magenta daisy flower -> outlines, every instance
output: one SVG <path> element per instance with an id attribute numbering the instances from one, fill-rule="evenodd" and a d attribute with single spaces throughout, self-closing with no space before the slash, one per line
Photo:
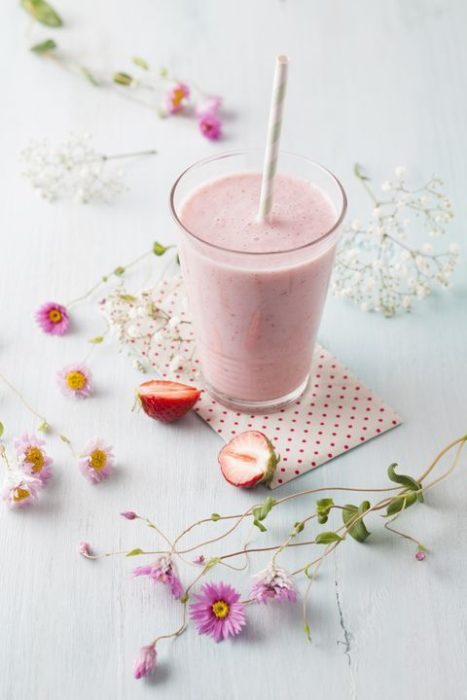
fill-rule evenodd
<path id="1" fill-rule="evenodd" d="M 68 311 L 63 305 L 53 302 L 47 302 L 37 309 L 35 313 L 35 319 L 42 331 L 48 334 L 58 335 L 62 335 L 66 333 L 70 324 Z"/>
<path id="2" fill-rule="evenodd" d="M 233 589 L 230 585 L 222 583 L 207 583 L 202 586 L 200 593 L 194 596 L 195 602 L 190 605 L 190 616 L 197 626 L 198 633 L 212 636 L 217 643 L 230 636 L 234 636 L 239 634 L 246 623 L 244 604 L 240 602 L 240 594 Z"/>
<path id="3" fill-rule="evenodd" d="M 182 82 L 178 82 L 171 87 L 166 94 L 165 99 L 165 105 L 166 109 L 169 114 L 175 114 L 183 109 L 190 94 L 189 86 Z"/>
<path id="4" fill-rule="evenodd" d="M 139 679 L 150 675 L 153 673 L 156 663 L 157 655 L 155 645 L 154 643 L 143 647 L 140 650 L 134 666 L 133 673 L 135 679 Z"/>
<path id="5" fill-rule="evenodd" d="M 101 438 L 94 438 L 88 442 L 79 458 L 79 467 L 85 477 L 93 483 L 97 483 L 106 479 L 110 476 L 115 461 L 111 446 L 107 445 Z"/>
<path id="6" fill-rule="evenodd" d="M 60 370 L 57 376 L 59 384 L 64 394 L 78 398 L 87 398 L 92 392 L 92 376 L 88 367 L 82 363 L 76 363 L 67 366 Z"/>
<path id="7" fill-rule="evenodd" d="M 159 581 L 168 586 L 172 594 L 175 599 L 180 599 L 183 594 L 183 586 L 177 574 L 174 564 L 169 556 L 164 555 L 151 564 L 146 566 L 136 567 L 133 572 L 133 576 L 148 576 L 155 581 Z"/>
<path id="8" fill-rule="evenodd" d="M 18 508 L 30 505 L 38 499 L 38 495 L 43 485 L 40 479 L 19 473 L 14 475 L 10 473 L 5 483 L 2 496 L 11 508 Z"/>
<path id="9" fill-rule="evenodd" d="M 201 132 L 204 137 L 210 140 L 217 140 L 221 137 L 222 133 L 222 122 L 216 114 L 212 113 L 206 113 L 199 118 L 198 125 Z"/>
<path id="10" fill-rule="evenodd" d="M 45 485 L 52 475 L 52 471 L 51 467 L 53 460 L 48 456 L 43 448 L 45 442 L 37 437 L 26 433 L 14 440 L 14 444 L 19 462 L 26 474 L 38 478 Z"/>
<path id="11" fill-rule="evenodd" d="M 293 582 L 284 569 L 272 565 L 255 576 L 257 580 L 253 586 L 250 594 L 252 599 L 259 603 L 266 603 L 270 600 L 296 602 L 297 598 L 297 592 Z"/>

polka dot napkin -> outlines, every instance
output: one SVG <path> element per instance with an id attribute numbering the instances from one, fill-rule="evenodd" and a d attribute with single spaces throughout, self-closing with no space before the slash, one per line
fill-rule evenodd
<path id="1" fill-rule="evenodd" d="M 400 424 L 400 419 L 395 411 L 348 371 L 329 351 L 317 345 L 314 356 L 310 386 L 304 395 L 291 405 L 271 415 L 247 415 L 226 408 L 203 391 L 194 411 L 226 442 L 244 430 L 256 429 L 262 431 L 270 438 L 281 456 L 281 460 L 270 487 L 273 489 Z M 177 275 L 151 290 L 141 292 L 137 297 L 118 290 L 102 302 L 103 310 L 111 325 L 116 329 L 119 341 L 130 349 L 135 356 L 137 366 L 144 371 L 153 369 L 162 377 L 203 387 L 181 277 Z"/>

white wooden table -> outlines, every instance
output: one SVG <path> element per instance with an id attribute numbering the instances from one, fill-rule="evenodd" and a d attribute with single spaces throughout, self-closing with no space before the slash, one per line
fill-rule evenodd
<path id="1" fill-rule="evenodd" d="M 404 525 L 431 548 L 427 562 L 416 563 L 410 544 L 377 531 L 365 547 L 348 542 L 322 570 L 311 595 L 312 646 L 304 639 L 298 607 L 252 610 L 248 631 L 232 643 L 217 645 L 191 631 L 177 641 L 159 645 L 159 668 L 151 684 L 132 680 L 131 668 L 138 646 L 178 625 L 179 611 L 161 588 L 129 576 L 134 560 L 85 561 L 76 553 L 79 540 L 87 540 L 100 550 L 151 544 L 151 531 L 118 518 L 121 510 L 133 508 L 154 518 L 171 536 L 197 516 L 241 511 L 258 496 L 230 488 L 219 476 L 215 460 L 220 441 L 193 416 L 169 429 L 130 412 L 133 390 L 142 377 L 112 343 L 104 344 L 95 354 L 96 397 L 76 405 L 57 393 L 55 370 L 85 354 L 86 339 L 101 332 L 102 322 L 94 303 L 78 307 L 76 332 L 59 341 L 39 334 L 31 320 L 32 311 L 47 298 L 65 300 L 85 290 L 104 272 L 131 259 L 157 239 L 170 242 L 174 233 L 168 216 L 167 191 L 180 168 L 208 153 L 262 143 L 274 55 L 287 51 L 292 61 L 283 146 L 328 164 L 345 181 L 354 215 L 369 205 L 350 174 L 357 159 L 383 180 L 395 165 L 406 164 L 416 179 L 435 173 L 444 176 L 457 208 L 453 237 L 465 239 L 467 156 L 466 83 L 467 79 L 466 6 L 462 0 L 327 1 L 313 0 L 139 0 L 136 4 L 116 0 L 56 0 L 67 26 L 54 35 L 60 44 L 81 55 L 83 63 L 123 71 L 134 54 L 223 95 L 231 112 L 224 142 L 214 145 L 204 141 L 189 122 L 159 120 L 150 112 L 79 80 L 27 52 L 27 17 L 14 3 L 4 3 L 1 22 L 2 82 L 1 96 L 2 180 L 0 275 L 1 310 L 0 363 L 2 370 L 48 418 L 79 445 L 97 432 L 114 444 L 119 464 L 118 477 L 94 489 L 83 480 L 64 445 L 53 439 L 49 446 L 56 459 L 56 477 L 43 504 L 27 513 L 0 509 L 0 697 L 6 700 L 88 700 L 156 697 L 189 700 L 344 698 L 467 698 L 466 568 L 467 494 L 465 467 L 405 518 Z M 386 321 L 330 299 L 321 330 L 321 341 L 401 413 L 405 425 L 282 488 L 282 494 L 326 484 L 383 486 L 387 464 L 398 460 L 405 472 L 419 473 L 441 446 L 466 430 L 466 265 L 457 271 L 455 288 L 420 305 L 412 315 Z M 99 147 L 109 153 L 156 146 L 159 156 L 127 165 L 131 190 L 111 206 L 82 206 L 68 202 L 51 205 L 37 199 L 19 174 L 18 153 L 34 135 L 60 140 L 70 131 L 91 130 Z M 0 387 L 0 417 L 10 435 L 34 429 L 35 423 L 9 392 Z M 298 503 L 276 513 L 272 537 L 304 513 Z M 37 40 L 52 33 L 35 29 Z M 225 577 L 241 586 L 234 571 Z M 138 273 L 128 280 L 137 289 Z"/>

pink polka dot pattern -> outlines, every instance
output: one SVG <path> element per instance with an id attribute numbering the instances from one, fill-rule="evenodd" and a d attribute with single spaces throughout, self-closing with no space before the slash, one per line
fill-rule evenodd
<path id="1" fill-rule="evenodd" d="M 276 413 L 267 416 L 242 414 L 226 408 L 203 392 L 194 410 L 225 442 L 242 431 L 254 429 L 264 432 L 271 440 L 282 458 L 271 487 L 273 489 L 376 437 L 400 424 L 401 420 L 394 410 L 347 370 L 329 351 L 317 345 L 312 366 L 312 380 L 307 391 L 298 401 Z M 163 282 L 153 290 L 143 292 L 130 300 L 120 292 L 110 296 L 102 302 L 103 311 L 112 325 L 117 329 L 119 340 L 130 348 L 144 366 L 152 368 L 161 376 L 203 388 L 180 276 L 176 276 Z M 183 340 L 174 342 L 171 336 L 160 331 L 164 323 L 151 311 L 158 307 L 171 317 L 176 316 L 183 320 Z M 174 370 L 171 360 L 175 351 L 181 359 L 181 367 Z"/>

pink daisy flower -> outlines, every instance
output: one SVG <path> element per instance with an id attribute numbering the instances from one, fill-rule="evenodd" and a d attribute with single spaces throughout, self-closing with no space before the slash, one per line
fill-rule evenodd
<path id="1" fill-rule="evenodd" d="M 190 605 L 190 616 L 197 626 L 198 633 L 212 636 L 217 643 L 230 636 L 234 636 L 239 634 L 246 623 L 244 604 L 240 602 L 240 594 L 233 589 L 230 585 L 222 583 L 207 583 L 202 586 L 200 594 L 194 596 L 195 602 Z"/>
<path id="2" fill-rule="evenodd" d="M 26 434 L 14 439 L 14 444 L 19 462 L 26 474 L 37 478 L 45 485 L 52 475 L 51 465 L 53 461 L 46 453 L 43 447 L 46 443 L 33 435 Z"/>
<path id="3" fill-rule="evenodd" d="M 37 501 L 39 493 L 43 485 L 40 479 L 19 473 L 14 475 L 10 474 L 5 483 L 3 493 L 3 500 L 7 501 L 10 508 L 20 508 L 31 504 Z"/>
<path id="4" fill-rule="evenodd" d="M 84 476 L 93 483 L 97 483 L 106 479 L 110 476 L 114 465 L 114 457 L 111 446 L 107 445 L 101 438 L 94 438 L 87 443 L 82 454 L 80 456 L 78 464 Z"/>
<path id="5" fill-rule="evenodd" d="M 168 586 L 172 594 L 175 599 L 180 599 L 183 594 L 183 586 L 176 571 L 175 566 L 170 557 L 166 555 L 161 557 L 151 564 L 146 566 L 136 567 L 133 572 L 133 576 L 148 576 L 155 581 L 159 581 Z"/>
<path id="6" fill-rule="evenodd" d="M 157 655 L 155 645 L 154 643 L 143 647 L 140 650 L 134 666 L 133 673 L 135 679 L 139 679 L 150 675 L 153 673 L 156 663 Z"/>
<path id="7" fill-rule="evenodd" d="M 296 602 L 297 598 L 297 592 L 293 582 L 284 569 L 271 565 L 263 571 L 256 575 L 257 580 L 253 586 L 250 594 L 252 599 L 259 603 L 266 603 L 270 600 Z"/>
<path id="8" fill-rule="evenodd" d="M 207 113 L 200 117 L 198 123 L 199 129 L 204 137 L 210 140 L 217 140 L 221 137 L 222 133 L 222 122 L 216 114 L 212 113 Z"/>
<path id="9" fill-rule="evenodd" d="M 195 112 L 197 117 L 199 118 L 207 114 L 212 114 L 216 115 L 220 110 L 222 106 L 222 98 L 219 96 L 205 96 L 197 103 Z"/>
<path id="10" fill-rule="evenodd" d="M 58 372 L 57 378 L 60 386 L 64 394 L 78 398 L 87 398 L 92 392 L 92 376 L 88 367 L 82 363 L 77 363 L 68 365 Z"/>
<path id="11" fill-rule="evenodd" d="M 63 305 L 53 302 L 47 302 L 37 309 L 35 313 L 35 319 L 42 331 L 48 334 L 58 335 L 62 335 L 66 333 L 70 324 L 68 311 Z"/>
<path id="12" fill-rule="evenodd" d="M 175 114 L 182 110 L 185 105 L 190 94 L 190 89 L 184 82 L 176 82 L 168 91 L 165 96 L 165 105 L 166 109 L 169 114 Z"/>

